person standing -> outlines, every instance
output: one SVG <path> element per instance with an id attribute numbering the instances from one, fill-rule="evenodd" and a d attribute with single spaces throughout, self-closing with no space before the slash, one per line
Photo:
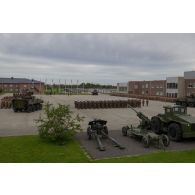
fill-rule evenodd
<path id="1" fill-rule="evenodd" d="M 142 103 L 143 108 L 144 107 L 145 101 L 143 98 Z"/>
<path id="2" fill-rule="evenodd" d="M 149 99 L 146 99 L 146 105 L 148 108 L 149 103 Z"/>

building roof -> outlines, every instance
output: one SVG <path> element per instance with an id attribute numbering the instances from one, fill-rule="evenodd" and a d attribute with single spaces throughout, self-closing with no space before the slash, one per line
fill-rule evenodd
<path id="1" fill-rule="evenodd" d="M 29 84 L 36 83 L 40 83 L 40 81 L 35 80 L 31 79 L 21 78 L 16 78 L 10 77 L 12 78 L 0 78 L 0 85 L 1 83 L 12 84 L 18 84 L 22 83 Z M 41 83 L 43 83 L 42 81 Z"/>

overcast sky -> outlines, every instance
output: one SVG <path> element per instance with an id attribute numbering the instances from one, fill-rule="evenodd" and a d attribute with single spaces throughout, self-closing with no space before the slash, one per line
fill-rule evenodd
<path id="1" fill-rule="evenodd" d="M 195 70 L 195 34 L 0 34 L 0 77 L 22 77 L 38 79 L 51 81 L 52 80 L 57 83 L 60 80 L 62 84 L 66 78 L 67 84 L 72 79 L 74 83 L 78 80 L 80 82 L 89 82 L 111 84 L 115 84 L 118 82 L 125 82 L 129 80 L 149 80 L 164 79 L 168 76 L 182 76 L 184 71 Z"/>

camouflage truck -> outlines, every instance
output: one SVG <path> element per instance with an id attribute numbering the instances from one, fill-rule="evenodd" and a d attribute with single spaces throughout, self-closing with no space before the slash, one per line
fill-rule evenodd
<path id="1" fill-rule="evenodd" d="M 175 105 L 173 106 L 164 106 L 165 111 L 164 114 L 158 114 L 157 116 L 153 116 L 151 119 L 151 127 L 154 132 L 158 134 L 160 134 L 166 132 L 171 140 L 176 141 L 180 141 L 184 138 L 188 138 L 195 137 L 195 117 L 192 116 L 187 114 L 187 109 L 185 106 Z"/>
<path id="2" fill-rule="evenodd" d="M 190 96 L 189 96 L 182 98 L 178 98 L 176 101 L 176 105 L 180 105 L 184 106 L 188 107 L 187 106 L 191 107 L 195 107 L 195 95 L 193 94 Z"/>
<path id="3" fill-rule="evenodd" d="M 32 95 L 34 94 L 30 92 L 25 92 L 27 93 L 15 94 L 14 94 L 12 102 L 12 107 L 15 113 L 16 112 L 33 112 L 39 110 L 43 109 L 42 108 L 42 106 L 43 100 L 39 99 Z"/>

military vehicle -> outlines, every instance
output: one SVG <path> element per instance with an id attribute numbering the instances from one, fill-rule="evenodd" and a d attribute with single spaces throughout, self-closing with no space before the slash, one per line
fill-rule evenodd
<path id="1" fill-rule="evenodd" d="M 157 134 L 151 130 L 151 120 L 146 116 L 142 113 L 137 111 L 132 107 L 129 104 L 128 107 L 132 109 L 137 115 L 141 120 L 140 119 L 140 123 L 137 127 L 129 126 L 125 126 L 122 128 L 122 132 L 123 136 L 127 136 L 139 138 L 142 142 L 144 147 L 147 148 L 153 143 L 154 144 L 158 146 L 159 148 L 164 149 L 169 146 L 170 142 L 170 141 L 167 135 L 164 134 L 160 135 Z"/>
<path id="2" fill-rule="evenodd" d="M 42 104 L 43 102 L 42 100 L 35 97 L 32 92 L 21 92 L 23 93 L 14 94 L 13 97 L 12 103 L 12 107 L 15 113 L 16 112 L 33 112 L 39 110 L 43 109 L 42 108 Z"/>
<path id="3" fill-rule="evenodd" d="M 165 112 L 164 114 L 158 114 L 157 116 L 153 116 L 151 119 L 151 127 L 154 132 L 158 134 L 164 133 L 164 132 L 168 134 L 169 138 L 174 141 L 179 141 L 183 139 L 181 138 L 186 138 L 195 137 L 195 117 L 191 116 L 187 114 L 187 108 L 184 106 L 175 105 L 173 106 L 164 106 Z"/>
<path id="4" fill-rule="evenodd" d="M 98 91 L 96 89 L 92 91 L 92 95 L 98 95 Z"/>
<path id="5" fill-rule="evenodd" d="M 88 139 L 90 140 L 94 138 L 97 142 L 98 148 L 100 151 L 105 151 L 105 147 L 102 143 L 101 139 L 103 138 L 104 139 L 109 139 L 115 147 L 118 147 L 120 149 L 124 149 L 124 147 L 119 144 L 116 140 L 108 135 L 108 129 L 106 125 L 107 123 L 107 121 L 99 119 L 95 119 L 95 120 L 89 122 L 88 124 L 89 126 L 87 130 Z"/>
<path id="6" fill-rule="evenodd" d="M 191 107 L 195 107 L 195 95 L 193 94 L 190 96 L 189 96 L 182 98 L 178 98 L 176 101 L 176 105 L 180 105 L 184 106 L 188 107 L 187 106 Z"/>

